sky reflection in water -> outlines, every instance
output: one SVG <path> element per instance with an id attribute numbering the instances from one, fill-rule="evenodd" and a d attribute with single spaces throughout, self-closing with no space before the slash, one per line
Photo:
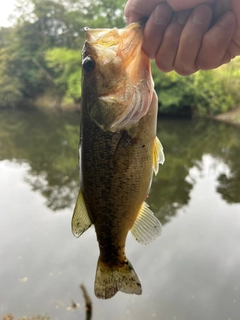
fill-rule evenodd
<path id="1" fill-rule="evenodd" d="M 75 151 L 78 132 L 76 120 L 55 115 L 55 128 L 50 120 L 39 117 L 19 114 L 4 116 L 4 124 L 0 128 L 0 191 L 0 231 L 1 235 L 0 248 L 0 316 L 12 313 L 16 318 L 48 313 L 52 319 L 85 319 L 84 300 L 78 284 L 84 283 L 93 301 L 93 318 L 98 320 L 107 319 L 118 320 L 122 319 L 197 320 L 240 320 L 240 216 L 238 168 L 240 149 L 239 130 L 223 124 L 188 121 L 164 121 L 159 124 L 159 136 L 165 148 L 166 163 L 161 169 L 158 177 L 154 179 L 152 191 L 148 201 L 156 214 L 164 224 L 162 236 L 147 246 L 141 246 L 129 235 L 127 243 L 127 254 L 142 282 L 143 290 L 142 296 L 135 296 L 118 293 L 112 300 L 102 301 L 94 297 L 93 288 L 98 251 L 94 228 L 89 229 L 80 239 L 73 238 L 70 228 L 71 215 L 77 190 L 77 173 Z M 36 141 L 38 133 L 35 127 L 31 133 L 29 120 L 38 119 L 45 125 L 44 131 L 48 132 L 46 125 L 47 120 L 55 136 L 52 141 L 53 145 L 46 147 L 52 137 L 42 136 L 42 142 Z M 12 127 L 16 120 L 20 137 L 9 130 L 8 121 Z M 19 144 L 19 139 L 27 139 L 24 132 L 26 125 L 31 139 Z M 73 301 L 81 305 L 76 310 L 67 310 Z M 38 146 L 39 152 L 34 147 L 37 142 L 42 144 Z M 38 124 L 40 133 L 43 128 Z M 62 202 L 59 193 L 64 198 Z"/>

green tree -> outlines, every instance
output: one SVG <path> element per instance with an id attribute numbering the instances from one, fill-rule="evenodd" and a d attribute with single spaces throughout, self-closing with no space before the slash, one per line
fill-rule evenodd
<path id="1" fill-rule="evenodd" d="M 240 63 L 240 58 L 236 58 L 232 63 L 223 66 L 215 70 L 207 71 L 200 71 L 188 77 L 183 77 L 173 72 L 165 74 L 161 72 L 153 65 L 152 69 L 155 86 L 159 99 L 159 109 L 161 113 L 176 114 L 189 114 L 201 116 L 210 116 L 225 112 L 240 104 L 240 93 L 239 89 L 240 83 L 240 73 L 239 69 Z"/>
<path id="2" fill-rule="evenodd" d="M 85 26 L 92 28 L 100 28 L 125 27 L 123 11 L 125 0 L 98 0 L 94 1 L 76 0 L 18 0 L 17 5 L 18 14 L 15 18 L 16 22 L 13 28 L 0 28 L 0 90 L 1 106 L 14 106 L 27 100 L 31 102 L 43 95 L 57 97 L 60 102 L 63 97 L 66 102 L 77 102 L 80 97 L 80 53 L 85 37 L 83 30 Z M 240 58 L 234 60 L 232 64 L 227 65 L 212 71 L 201 71 L 189 77 L 182 77 L 173 72 L 165 74 L 153 67 L 153 73 L 156 89 L 159 99 L 159 109 L 161 113 L 174 114 L 188 114 L 206 116 L 227 111 L 240 103 L 240 74 L 239 70 Z"/>
<path id="3" fill-rule="evenodd" d="M 23 87 L 18 77 L 12 77 L 13 72 L 17 73 L 17 70 L 13 70 L 15 69 L 13 64 L 12 63 L 15 59 L 14 53 L 10 54 L 6 48 L 1 48 L 0 51 L 0 106 L 11 107 L 15 106 L 15 105 L 22 97 L 22 93 Z"/>
<path id="4" fill-rule="evenodd" d="M 57 96 L 61 99 L 64 95 L 68 101 L 75 101 L 79 99 L 80 93 L 78 86 L 80 86 L 80 51 L 85 38 L 83 29 L 86 25 L 92 28 L 97 27 L 111 27 L 115 26 L 119 27 L 124 26 L 123 14 L 124 0 L 119 0 L 115 1 L 105 0 L 92 1 L 88 2 L 81 0 L 18 0 L 17 5 L 17 11 L 18 13 L 15 26 L 10 29 L 4 30 L 0 30 L 0 49 L 4 49 L 0 54 L 0 74 L 5 84 L 0 87 L 0 96 L 5 98 L 1 100 L 1 104 L 6 105 L 12 105 L 20 103 L 21 100 L 27 99 L 31 101 L 42 95 Z M 55 64 L 51 59 L 54 55 L 57 59 Z"/>
<path id="5" fill-rule="evenodd" d="M 65 48 L 53 48 L 55 49 L 50 49 L 46 52 L 45 59 L 47 62 L 48 67 L 54 70 L 55 80 L 54 80 L 57 92 L 63 96 L 65 96 L 66 101 L 71 102 L 71 101 L 78 102 L 80 98 L 81 94 L 80 80 L 81 74 L 81 61 L 80 52 L 77 50 L 72 50 Z"/>
<path id="6" fill-rule="evenodd" d="M 157 93 L 159 102 L 159 109 L 161 113 L 174 114 L 190 114 L 193 106 L 194 99 L 193 78 L 191 77 L 180 77 L 176 72 L 171 72 L 166 74 L 161 72 L 156 68 L 155 64 L 152 64 L 152 71 L 153 77 L 155 84 L 155 89 Z"/>

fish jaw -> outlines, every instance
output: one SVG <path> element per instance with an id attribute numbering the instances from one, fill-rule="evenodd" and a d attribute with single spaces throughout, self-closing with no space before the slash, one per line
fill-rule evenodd
<path id="1" fill-rule="evenodd" d="M 138 122 L 148 111 L 152 99 L 153 89 L 153 84 L 150 67 L 150 60 L 142 50 L 143 32 L 142 24 L 134 23 L 123 29 L 86 29 L 86 42 L 83 51 L 83 99 L 87 100 L 87 110 L 90 117 L 101 129 L 115 132 Z M 95 69 L 91 72 L 84 71 L 84 65 L 90 57 L 95 63 Z"/>

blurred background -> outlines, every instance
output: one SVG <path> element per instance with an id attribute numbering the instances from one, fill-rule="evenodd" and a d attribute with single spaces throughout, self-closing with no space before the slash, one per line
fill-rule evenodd
<path id="1" fill-rule="evenodd" d="M 83 0 L 11 0 L 1 3 L 0 24 L 0 107 L 8 107 L 33 106 L 66 109 L 78 109 L 81 93 L 79 82 L 81 75 L 81 49 L 84 42 L 84 34 L 83 29 L 86 25 L 91 28 L 102 27 L 108 28 L 125 26 L 123 11 L 126 0 L 118 0 L 114 1 L 108 0 L 87 1 Z M 236 58 L 232 63 L 212 71 L 199 72 L 189 77 L 182 77 L 173 72 L 166 74 L 160 72 L 153 66 L 153 71 L 155 86 L 159 99 L 159 109 L 160 113 L 173 115 L 214 116 L 232 109 L 238 105 L 240 101 L 239 85 L 240 81 L 240 59 Z"/>
<path id="2" fill-rule="evenodd" d="M 0 318 L 5 320 L 34 319 L 78 320 L 87 319 L 84 296 L 78 285 L 83 283 L 92 301 L 92 319 L 130 320 L 239 320 L 240 316 L 240 150 L 239 69 L 240 59 L 235 59 L 229 64 L 212 71 L 199 72 L 189 77 L 182 77 L 172 72 L 164 75 L 153 67 L 154 81 L 159 100 L 158 136 L 163 144 L 166 161 L 153 181 L 148 203 L 163 225 L 163 232 L 160 238 L 146 246 L 140 246 L 129 234 L 126 247 L 127 254 L 142 282 L 143 294 L 138 296 L 119 293 L 108 302 L 95 299 L 93 286 L 98 255 L 98 245 L 93 227 L 77 240 L 71 233 L 71 218 L 79 186 L 78 154 L 81 63 L 81 50 L 84 40 L 83 27 L 124 27 L 123 9 L 125 4 L 123 0 L 112 1 L 108 0 L 89 1 L 73 0 L 60 1 L 32 0 L 9 0 L 0 4 Z"/>

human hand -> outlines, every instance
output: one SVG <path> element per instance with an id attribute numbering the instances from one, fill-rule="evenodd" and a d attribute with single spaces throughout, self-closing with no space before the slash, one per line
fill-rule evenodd
<path id="1" fill-rule="evenodd" d="M 230 61 L 231 59 L 240 54 L 240 0 L 169 0 L 167 2 L 156 4 L 163 0 L 148 0 L 148 2 L 141 0 L 129 0 L 124 11 L 129 22 L 137 21 L 144 17 L 148 17 L 144 32 L 144 36 L 143 49 L 151 59 L 155 59 L 156 64 L 159 69 L 165 72 L 173 70 L 182 75 L 189 75 L 200 69 L 212 69 Z M 208 1 L 209 5 L 199 3 Z M 230 8 L 233 12 L 229 11 Z"/>

